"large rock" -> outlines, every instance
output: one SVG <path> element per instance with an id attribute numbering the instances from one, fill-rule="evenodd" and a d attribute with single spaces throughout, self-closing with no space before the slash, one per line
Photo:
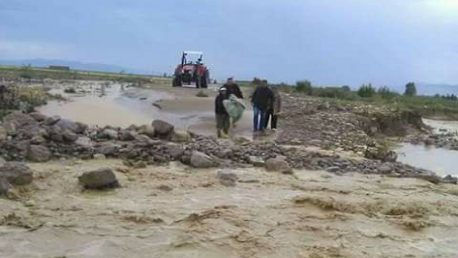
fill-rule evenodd
<path id="1" fill-rule="evenodd" d="M 97 170 L 86 172 L 85 173 L 78 177 L 79 183 L 85 187 L 83 188 L 90 189 L 98 189 L 115 188 L 120 186 L 118 181 L 113 171 L 109 168 L 102 168 Z"/>
<path id="2" fill-rule="evenodd" d="M 69 129 L 65 129 L 62 133 L 63 140 L 66 142 L 71 143 L 75 142 L 79 137 L 77 134 Z"/>
<path id="3" fill-rule="evenodd" d="M 144 143 L 149 144 L 150 142 L 154 142 L 151 138 L 146 135 L 136 135 L 135 137 L 135 141 L 139 142 L 137 143 L 146 144 Z"/>
<path id="4" fill-rule="evenodd" d="M 138 128 L 138 133 L 144 135 L 149 136 L 147 137 L 154 138 L 155 136 L 155 130 L 153 126 L 149 125 L 144 125 Z"/>
<path id="5" fill-rule="evenodd" d="M 393 172 L 393 168 L 388 164 L 383 164 L 379 167 L 378 168 L 378 172 L 382 174 L 389 174 Z"/>
<path id="6" fill-rule="evenodd" d="M 42 122 L 45 121 L 47 117 L 44 115 L 38 112 L 33 112 L 28 115 L 30 116 L 38 122 Z"/>
<path id="7" fill-rule="evenodd" d="M 33 138 L 32 136 L 31 143 L 31 144 L 38 145 L 44 144 L 46 141 L 46 139 L 42 136 L 34 136 Z"/>
<path id="8" fill-rule="evenodd" d="M 61 117 L 56 115 L 56 116 L 47 117 L 44 122 L 46 125 L 50 126 L 54 125 L 61 120 Z"/>
<path id="9" fill-rule="evenodd" d="M 113 140 L 117 140 L 119 135 L 118 133 L 119 132 L 113 129 L 107 128 L 105 129 L 104 129 L 101 135 L 102 138 Z"/>
<path id="10" fill-rule="evenodd" d="M 268 159 L 265 163 L 266 169 L 269 171 L 274 171 L 283 173 L 288 174 L 292 173 L 292 169 L 286 161 L 282 159 L 276 158 L 270 158 L 272 159 Z"/>
<path id="11" fill-rule="evenodd" d="M 398 156 L 396 152 L 390 150 L 385 147 L 381 146 L 376 146 L 378 147 L 369 147 L 365 152 L 365 156 L 366 158 L 380 160 L 386 162 L 396 162 Z"/>
<path id="12" fill-rule="evenodd" d="M 15 185 L 24 185 L 29 184 L 32 182 L 33 178 L 33 174 L 29 167 L 22 163 L 16 162 L 8 162 L 1 166 L 0 169 L 0 178 L 4 178 L 9 183 Z"/>
<path id="13" fill-rule="evenodd" d="M 210 168 L 215 166 L 215 161 L 209 156 L 204 153 L 196 151 L 193 151 L 190 162 L 192 167 L 199 168 Z"/>
<path id="14" fill-rule="evenodd" d="M 105 155 L 108 156 L 116 156 L 121 146 L 113 143 L 108 142 L 101 145 L 96 149 L 96 153 L 100 153 Z"/>
<path id="15" fill-rule="evenodd" d="M 217 177 L 222 185 L 229 187 L 233 187 L 236 186 L 236 183 L 238 179 L 238 177 L 236 174 L 229 170 L 221 170 L 217 172 Z"/>
<path id="16" fill-rule="evenodd" d="M 122 130 L 120 133 L 119 137 L 121 141 L 132 141 L 136 139 L 137 133 L 135 131 L 129 130 Z"/>
<path id="17" fill-rule="evenodd" d="M 59 143 L 64 141 L 63 134 L 62 136 L 63 132 L 62 129 L 59 127 L 54 125 L 54 126 L 49 127 L 47 133 L 48 138 L 55 142 L 59 142 Z"/>
<path id="18" fill-rule="evenodd" d="M 247 160 L 249 163 L 256 167 L 263 167 L 265 164 L 265 162 L 263 158 L 258 156 L 249 156 Z"/>
<path id="19" fill-rule="evenodd" d="M 51 158 L 51 153 L 47 147 L 40 145 L 30 145 L 27 153 L 28 159 L 34 162 L 45 162 L 50 160 Z"/>
<path id="20" fill-rule="evenodd" d="M 78 134 L 80 134 L 84 133 L 88 126 L 82 123 L 76 122 L 66 119 L 60 119 L 55 125 L 60 128 L 64 131 L 66 130 L 70 130 L 72 132 Z"/>
<path id="21" fill-rule="evenodd" d="M 184 143 L 189 142 L 191 137 L 187 131 L 175 130 L 172 132 L 171 141 L 179 143 Z"/>
<path id="22" fill-rule="evenodd" d="M 170 143 L 172 144 L 167 145 L 168 152 L 170 156 L 171 156 L 173 160 L 180 160 L 184 154 L 184 150 L 182 146 L 181 145 Z"/>
<path id="23" fill-rule="evenodd" d="M 161 138 L 169 138 L 171 137 L 174 130 L 174 126 L 162 120 L 155 120 L 152 122 L 152 126 L 154 127 L 155 132 L 155 136 L 157 136 Z"/>
<path id="24" fill-rule="evenodd" d="M 92 140 L 88 137 L 84 136 L 80 137 L 75 141 L 76 146 L 77 145 L 85 148 L 92 148 L 94 144 L 93 144 Z"/>
<path id="25" fill-rule="evenodd" d="M 13 112 L 13 113 L 5 117 L 3 122 L 3 126 L 6 130 L 8 134 L 16 134 L 19 129 L 24 127 L 27 126 L 38 126 L 38 122 L 36 120 L 29 116 L 20 112 Z"/>

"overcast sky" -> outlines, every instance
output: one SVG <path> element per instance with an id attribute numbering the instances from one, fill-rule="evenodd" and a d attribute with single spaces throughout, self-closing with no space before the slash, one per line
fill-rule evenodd
<path id="1" fill-rule="evenodd" d="M 0 0 L 0 59 L 28 59 L 32 58 L 65 59 L 87 62 L 113 64 L 159 72 L 171 72 L 178 61 L 181 50 L 199 50 L 205 53 L 204 60 L 217 78 L 232 76 L 243 78 L 263 77 L 275 82 L 308 79 L 315 84 L 328 85 L 358 85 L 369 82 L 379 85 L 403 85 L 409 81 L 458 84 L 458 0 L 241 0 L 169 0 L 163 1 L 139 0 Z"/>

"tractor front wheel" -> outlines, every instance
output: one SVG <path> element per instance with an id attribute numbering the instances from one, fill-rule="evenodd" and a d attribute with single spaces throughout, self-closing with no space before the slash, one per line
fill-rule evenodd
<path id="1" fill-rule="evenodd" d="M 176 75 L 173 79 L 173 82 L 172 83 L 173 87 L 182 87 L 182 82 L 181 77 L 179 74 L 177 77 Z"/>

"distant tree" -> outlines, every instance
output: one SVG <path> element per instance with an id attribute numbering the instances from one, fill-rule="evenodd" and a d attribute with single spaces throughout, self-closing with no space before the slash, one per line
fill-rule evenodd
<path id="1" fill-rule="evenodd" d="M 121 70 L 120 73 L 121 74 L 125 74 L 125 70 Z"/>
<path id="2" fill-rule="evenodd" d="M 30 65 L 23 66 L 21 67 L 21 71 L 19 75 L 22 78 L 27 79 L 31 79 L 32 77 L 31 69 L 31 65 L 29 64 Z"/>
<path id="3" fill-rule="evenodd" d="M 167 77 L 167 73 L 164 72 L 163 75 L 163 77 L 167 78 L 165 77 Z"/>
<path id="4" fill-rule="evenodd" d="M 393 91 L 388 87 L 386 86 L 382 86 L 384 87 L 379 88 L 377 92 L 383 99 L 387 99 L 390 100 L 397 96 L 398 94 L 397 92 Z"/>
<path id="5" fill-rule="evenodd" d="M 372 98 L 376 93 L 376 89 L 371 85 L 373 84 L 363 84 L 358 90 L 357 95 L 364 98 Z"/>
<path id="6" fill-rule="evenodd" d="M 342 90 L 346 92 L 350 92 L 351 90 L 351 88 L 349 86 L 345 85 L 343 87 L 342 85 Z"/>
<path id="7" fill-rule="evenodd" d="M 256 77 L 254 77 L 252 81 L 252 84 L 258 86 L 256 85 L 260 85 L 262 82 L 262 80 Z"/>
<path id="8" fill-rule="evenodd" d="M 404 94 L 406 96 L 407 96 L 411 97 L 416 96 L 417 92 L 415 83 L 413 82 L 409 82 L 406 86 L 406 88 Z"/>
<path id="9" fill-rule="evenodd" d="M 307 94 L 310 95 L 312 94 L 312 85 L 310 81 L 306 80 L 302 81 L 300 81 L 296 82 L 296 86 L 295 90 L 299 92 L 302 92 Z"/>

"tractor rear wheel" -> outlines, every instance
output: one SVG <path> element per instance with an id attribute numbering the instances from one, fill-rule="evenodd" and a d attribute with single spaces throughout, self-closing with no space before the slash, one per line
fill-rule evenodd
<path id="1" fill-rule="evenodd" d="M 208 80 L 207 73 L 206 73 L 201 77 L 200 78 L 201 84 L 200 84 L 202 88 L 208 88 Z"/>

